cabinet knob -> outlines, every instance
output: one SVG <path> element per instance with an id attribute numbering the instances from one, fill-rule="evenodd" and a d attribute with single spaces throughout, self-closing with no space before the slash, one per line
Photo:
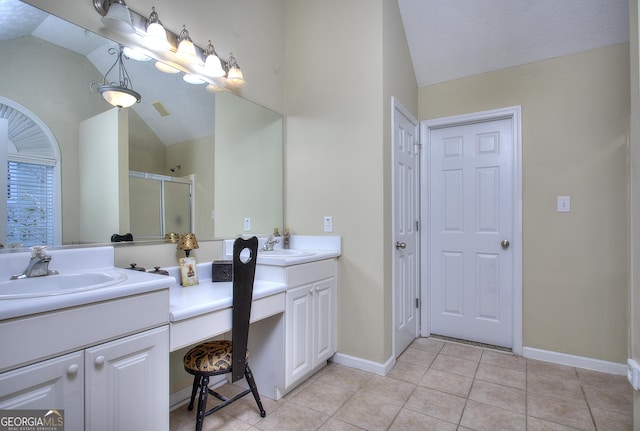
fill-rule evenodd
<path id="1" fill-rule="evenodd" d="M 77 364 L 73 364 L 68 367 L 67 372 L 68 375 L 74 375 L 78 373 L 79 367 Z"/>
<path id="2" fill-rule="evenodd" d="M 101 355 L 95 358 L 95 365 L 100 366 L 105 362 L 105 357 Z"/>

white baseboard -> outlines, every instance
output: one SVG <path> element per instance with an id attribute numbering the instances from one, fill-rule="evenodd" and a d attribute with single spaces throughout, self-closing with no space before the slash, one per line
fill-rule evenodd
<path id="1" fill-rule="evenodd" d="M 523 357 L 564 365 L 587 369 L 617 375 L 626 375 L 627 371 L 626 364 L 607 361 L 585 357 L 527 347 L 523 347 Z"/>
<path id="2" fill-rule="evenodd" d="M 332 358 L 331 361 L 338 364 L 384 376 L 392 369 L 395 364 L 395 358 L 391 357 L 384 363 L 379 363 L 364 359 L 337 352 Z"/>

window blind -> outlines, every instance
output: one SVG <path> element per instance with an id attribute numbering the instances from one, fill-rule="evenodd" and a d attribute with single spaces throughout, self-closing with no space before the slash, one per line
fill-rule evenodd
<path id="1" fill-rule="evenodd" d="M 55 237 L 55 201 L 54 166 L 16 161 L 8 161 L 7 218 L 7 244 L 19 244 L 25 247 L 35 245 L 54 245 Z"/>

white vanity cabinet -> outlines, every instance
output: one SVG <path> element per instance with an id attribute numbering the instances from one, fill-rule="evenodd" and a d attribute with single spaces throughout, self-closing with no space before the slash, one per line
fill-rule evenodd
<path id="1" fill-rule="evenodd" d="M 337 331 L 336 318 L 337 296 L 337 264 L 336 259 L 327 259 L 320 261 L 285 267 L 285 280 L 287 284 L 285 319 L 285 388 L 288 390 L 315 371 L 325 365 L 327 360 L 337 351 Z"/>
<path id="2" fill-rule="evenodd" d="M 85 350 L 85 430 L 159 430 L 168 429 L 169 358 L 167 353 L 169 349 L 169 326 L 158 328 L 90 348 Z"/>
<path id="3" fill-rule="evenodd" d="M 0 409 L 64 409 L 65 430 L 169 430 L 169 329 L 168 325 L 169 289 L 164 279 L 147 275 L 155 279 L 144 285 L 139 284 L 145 291 L 112 299 L 0 320 L 0 339 L 3 349 L 0 359 Z M 145 275 L 126 274 L 131 280 Z"/>
<path id="4" fill-rule="evenodd" d="M 84 357 L 81 351 L 66 355 L 0 374 L 0 410 L 50 409 L 51 408 L 64 409 L 66 429 L 75 430 L 84 429 Z"/>
<path id="5" fill-rule="evenodd" d="M 122 430 L 126 429 L 153 430 L 168 429 L 168 374 L 169 370 L 168 345 L 168 325 L 127 337 L 0 374 L 0 409 L 64 409 L 65 419 L 65 429 L 104 430 Z"/>

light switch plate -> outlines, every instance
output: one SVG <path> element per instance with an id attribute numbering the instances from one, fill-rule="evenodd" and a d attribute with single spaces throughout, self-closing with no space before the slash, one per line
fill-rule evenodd
<path id="1" fill-rule="evenodd" d="M 557 199 L 557 212 L 570 212 L 571 210 L 571 201 L 570 196 L 558 196 Z"/>
<path id="2" fill-rule="evenodd" d="M 247 232 L 251 231 L 251 218 L 248 217 L 244 219 L 244 231 Z"/>

